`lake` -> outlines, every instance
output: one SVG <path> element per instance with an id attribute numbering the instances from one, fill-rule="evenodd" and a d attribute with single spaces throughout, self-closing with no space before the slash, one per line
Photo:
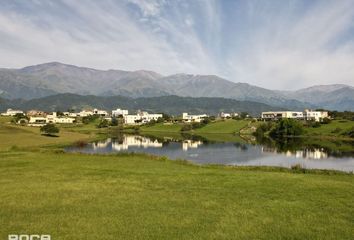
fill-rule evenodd
<path id="1" fill-rule="evenodd" d="M 224 141 L 220 142 L 210 141 L 208 139 L 195 137 L 178 139 L 160 137 L 160 138 L 137 135 L 129 135 L 125 134 L 118 137 L 95 142 L 82 146 L 73 146 L 65 148 L 67 152 L 79 152 L 93 154 L 101 154 L 125 152 L 145 153 L 155 155 L 166 156 L 172 159 L 185 159 L 198 164 L 216 164 L 229 165 L 252 166 L 276 166 L 289 168 L 294 165 L 299 164 L 304 168 L 313 169 L 329 169 L 345 171 L 354 171 L 354 156 L 353 151 L 346 152 L 335 149 L 335 150 L 322 147 L 317 144 L 308 145 L 299 143 L 289 143 L 284 148 L 284 144 L 277 145 L 273 146 L 265 143 L 259 144 L 251 144 L 243 142 L 230 142 Z M 351 141 L 349 149 L 353 146 Z"/>

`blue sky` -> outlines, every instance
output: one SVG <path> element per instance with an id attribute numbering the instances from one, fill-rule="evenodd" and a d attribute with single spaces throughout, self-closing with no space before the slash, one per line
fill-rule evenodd
<path id="1" fill-rule="evenodd" d="M 215 74 L 235 82 L 245 82 L 255 85 L 272 89 L 295 89 L 320 84 L 342 83 L 354 86 L 354 0 L 302 0 L 266 0 L 250 1 L 222 0 L 218 1 L 208 0 L 106 0 L 52 0 L 2 0 L 0 6 L 0 67 L 20 67 L 54 61 L 101 69 L 137 70 L 142 69 L 152 70 L 165 75 L 178 73 L 205 74 Z"/>

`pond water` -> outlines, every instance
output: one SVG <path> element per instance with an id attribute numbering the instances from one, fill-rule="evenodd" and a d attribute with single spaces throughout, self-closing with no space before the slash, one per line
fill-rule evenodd
<path id="1" fill-rule="evenodd" d="M 269 146 L 269 144 L 251 144 L 239 142 L 214 142 L 201 138 L 188 138 L 176 140 L 172 138 L 158 138 L 136 135 L 122 135 L 116 138 L 109 138 L 103 141 L 99 141 L 82 146 L 72 146 L 65 149 L 69 152 L 80 152 L 94 154 L 102 154 L 122 152 L 146 153 L 156 155 L 166 156 L 172 159 L 185 159 L 198 164 L 215 164 L 232 165 L 255 166 L 271 166 L 290 167 L 296 164 L 300 164 L 303 168 L 318 169 L 331 169 L 345 171 L 354 171 L 354 156 L 353 151 L 343 152 L 321 147 L 317 145 L 312 146 L 297 144 L 293 144 L 288 147 L 284 147 L 284 145 Z"/>

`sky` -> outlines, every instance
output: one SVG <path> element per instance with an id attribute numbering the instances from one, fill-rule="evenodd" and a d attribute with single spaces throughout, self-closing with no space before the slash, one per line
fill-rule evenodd
<path id="1" fill-rule="evenodd" d="M 180 73 L 217 75 L 234 82 L 244 82 L 269 89 L 292 90 L 314 85 L 342 83 L 354 86 L 354 0 L 190 0 L 19 0 L 0 0 L 0 67 L 9 68 L 18 68 L 52 61 L 99 69 L 139 70 L 143 69 L 155 71 L 165 75 Z"/>

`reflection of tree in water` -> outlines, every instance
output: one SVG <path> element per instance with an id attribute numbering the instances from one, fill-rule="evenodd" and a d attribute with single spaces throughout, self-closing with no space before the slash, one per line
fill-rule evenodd
<path id="1" fill-rule="evenodd" d="M 293 153 L 298 150 L 307 151 L 314 151 L 319 149 L 323 152 L 328 154 L 328 156 L 337 157 L 354 157 L 354 141 L 332 141 L 320 139 L 315 139 L 298 137 L 294 138 L 278 138 L 274 139 L 266 137 L 257 137 L 256 139 L 257 143 L 280 153 L 288 152 L 289 151 Z M 343 150 L 345 146 L 347 150 Z M 342 150 L 337 148 L 342 147 Z"/>
<path id="2" fill-rule="evenodd" d="M 248 149 L 247 145 L 242 143 L 234 143 L 234 146 L 242 151 L 247 151 Z"/>

